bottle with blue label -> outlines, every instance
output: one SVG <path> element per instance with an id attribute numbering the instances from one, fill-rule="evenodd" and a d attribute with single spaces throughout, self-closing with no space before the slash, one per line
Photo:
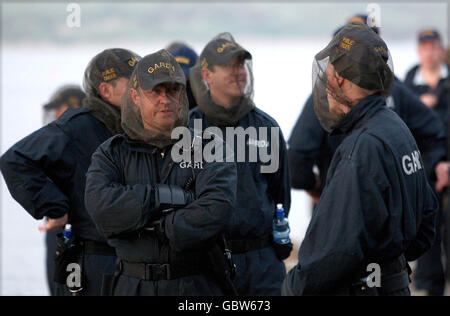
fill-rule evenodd
<path id="1" fill-rule="evenodd" d="M 281 244 L 288 244 L 290 243 L 290 239 L 289 235 L 290 231 L 289 224 L 287 217 L 285 216 L 284 209 L 282 204 L 277 204 L 276 212 L 276 216 L 273 221 L 273 238 L 276 243 Z"/>
<path id="2" fill-rule="evenodd" d="M 65 245 L 66 244 L 70 241 L 72 234 L 71 224 L 66 224 L 64 228 L 63 235 Z"/>

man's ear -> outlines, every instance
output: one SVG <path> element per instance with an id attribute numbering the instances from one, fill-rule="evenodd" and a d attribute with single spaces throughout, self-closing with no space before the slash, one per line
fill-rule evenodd
<path id="1" fill-rule="evenodd" d="M 105 82 L 101 82 L 98 89 L 100 95 L 104 100 L 109 101 L 113 93 L 113 87 L 109 84 Z"/>
<path id="2" fill-rule="evenodd" d="M 130 95 L 134 103 L 138 106 L 139 106 L 140 96 L 139 96 L 137 91 L 135 90 L 137 89 L 131 88 L 130 89 Z"/>
<path id="3" fill-rule="evenodd" d="M 206 68 L 202 68 L 201 73 L 202 76 L 206 83 L 209 85 L 211 81 L 211 72 L 210 70 Z"/>
<path id="4" fill-rule="evenodd" d="M 340 88 L 342 86 L 347 79 L 345 79 L 345 78 L 341 76 L 340 76 L 335 70 L 334 75 Z"/>

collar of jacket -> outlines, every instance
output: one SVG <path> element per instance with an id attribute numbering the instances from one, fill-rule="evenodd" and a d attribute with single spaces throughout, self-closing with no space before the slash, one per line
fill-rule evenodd
<path id="1" fill-rule="evenodd" d="M 353 130 L 356 125 L 360 125 L 369 118 L 386 104 L 386 98 L 382 94 L 376 93 L 377 94 L 370 95 L 364 98 L 357 103 L 338 125 L 334 126 L 331 135 L 343 134 L 347 134 Z"/>
<path id="2" fill-rule="evenodd" d="M 160 148 L 140 140 L 134 140 L 130 138 L 127 134 L 122 134 L 124 138 L 126 143 L 130 150 L 147 153 L 153 154 L 156 153 L 169 153 L 170 155 L 170 149 L 172 145 L 167 146 L 164 148 Z"/>
<path id="3" fill-rule="evenodd" d="M 226 108 L 222 106 L 215 104 L 212 100 L 208 91 L 205 97 L 205 100 L 199 100 L 197 104 L 198 106 L 212 124 L 219 127 L 230 126 L 236 126 L 240 120 L 256 107 L 252 100 L 246 97 L 242 97 L 239 103 L 235 106 L 231 108 Z"/>
<path id="4" fill-rule="evenodd" d="M 94 117 L 103 123 L 113 136 L 124 132 L 121 126 L 121 111 L 120 107 L 115 106 L 105 101 L 100 98 L 93 95 L 88 95 L 83 101 L 83 108 L 89 109 Z"/>

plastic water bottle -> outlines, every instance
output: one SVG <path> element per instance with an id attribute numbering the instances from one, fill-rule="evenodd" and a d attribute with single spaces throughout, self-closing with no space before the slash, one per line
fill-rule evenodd
<path id="1" fill-rule="evenodd" d="M 72 235 L 72 233 L 71 224 L 66 224 L 64 228 L 63 235 L 64 239 L 64 243 L 68 243 Z"/>
<path id="2" fill-rule="evenodd" d="M 276 215 L 276 216 L 273 221 L 273 238 L 276 243 L 283 244 L 288 244 L 290 241 L 289 235 L 290 231 L 289 224 L 287 217 L 285 216 L 284 209 L 282 204 L 277 204 Z"/>

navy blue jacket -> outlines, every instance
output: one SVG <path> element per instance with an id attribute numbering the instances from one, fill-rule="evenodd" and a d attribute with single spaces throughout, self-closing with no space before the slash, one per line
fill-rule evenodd
<path id="1" fill-rule="evenodd" d="M 288 151 L 291 175 L 292 186 L 297 189 L 312 190 L 315 184 L 315 176 L 313 172 L 314 165 L 318 166 L 320 172 L 321 190 L 323 189 L 328 168 L 335 150 L 340 141 L 340 137 L 328 137 L 328 133 L 321 126 L 315 114 L 312 95 L 307 101 L 295 125 L 288 142 L 289 147 Z M 409 128 L 417 143 L 424 157 L 428 179 L 434 180 L 434 169 L 437 163 L 445 158 L 446 152 L 446 140 L 445 128 L 438 116 L 418 99 L 405 85 L 396 79 L 394 85 L 392 96 L 388 98 L 387 106 L 399 115 Z"/>
<path id="2" fill-rule="evenodd" d="M 52 218 L 58 218 L 68 213 L 74 235 L 87 240 L 106 241 L 97 231 L 93 222 L 84 206 L 85 176 L 91 161 L 91 155 L 99 145 L 112 136 L 105 125 L 91 115 L 89 110 L 69 108 L 60 118 L 34 132 L 11 147 L 0 159 L 0 168 L 10 192 L 14 199 L 32 216 L 36 219 L 41 219 L 45 216 Z"/>
<path id="3" fill-rule="evenodd" d="M 289 213 L 291 201 L 290 194 L 290 183 L 287 156 L 286 144 L 280 129 L 279 138 L 279 169 L 274 173 L 261 173 L 260 169 L 263 164 L 259 158 L 257 162 L 248 162 L 248 155 L 250 146 L 261 146 L 268 145 L 256 142 L 246 134 L 246 162 L 236 162 L 238 178 L 236 204 L 230 223 L 227 229 L 227 236 L 231 239 L 240 239 L 260 237 L 267 233 L 271 232 L 275 208 L 277 203 L 282 203 L 286 214 Z M 257 137 L 259 138 L 259 127 L 279 127 L 275 120 L 261 110 L 255 108 L 240 120 L 235 127 L 239 126 L 245 130 L 249 127 L 255 127 L 258 131 Z M 203 130 L 213 125 L 208 120 L 205 114 L 201 111 L 199 107 L 195 107 L 190 113 L 190 128 L 194 127 L 194 119 L 201 119 Z M 267 133 L 270 151 L 270 144 L 272 143 L 270 129 Z M 237 147 L 236 140 L 233 148 L 236 159 Z M 219 127 L 222 131 L 224 138 L 226 137 L 225 127 Z"/>
<path id="4" fill-rule="evenodd" d="M 158 148 L 140 141 L 131 140 L 125 133 L 113 137 L 100 146 L 93 155 L 92 162 L 87 174 L 86 204 L 100 232 L 107 237 L 110 244 L 115 247 L 119 258 L 133 262 L 145 262 L 156 263 L 169 261 L 168 257 L 176 252 L 189 251 L 193 249 L 197 251 L 223 231 L 227 221 L 230 217 L 235 198 L 236 168 L 233 163 L 221 162 L 202 163 L 192 168 L 182 163 L 175 163 L 171 157 L 171 148 L 162 151 Z M 155 190 L 153 185 L 160 184 L 178 185 L 184 187 L 195 172 L 194 189 L 196 196 L 195 201 L 165 216 L 165 232 L 171 243 L 166 244 L 155 238 L 140 238 L 135 232 L 139 231 L 150 222 L 160 217 L 154 209 L 155 201 Z M 165 170 L 169 171 L 164 180 L 163 175 Z"/>
<path id="5" fill-rule="evenodd" d="M 94 152 L 87 176 L 86 205 L 100 232 L 106 236 L 110 245 L 115 247 L 118 258 L 129 262 L 169 264 L 173 267 L 201 267 L 203 273 L 195 273 L 169 280 L 153 281 L 144 281 L 133 277 L 121 276 L 114 291 L 114 295 L 220 295 L 216 281 L 207 273 L 208 261 L 207 252 L 218 235 L 222 233 L 233 211 L 237 178 L 235 164 L 230 162 L 194 162 L 191 166 L 185 162 L 177 163 L 171 157 L 172 146 L 163 150 L 140 141 L 130 139 L 126 134 L 115 136 L 104 143 Z M 194 184 L 190 189 L 195 193 L 194 201 L 169 213 L 163 217 L 155 208 L 156 188 L 158 184 L 176 185 L 185 188 L 188 183 Z M 165 235 L 150 235 L 143 232 L 143 228 L 162 216 Z"/>
<path id="6" fill-rule="evenodd" d="M 325 187 L 311 221 L 300 249 L 298 265 L 290 271 L 284 284 L 284 294 L 299 295 L 307 295 L 329 293 L 338 288 L 349 286 L 355 275 L 369 263 L 378 263 L 396 258 L 403 253 L 408 261 L 416 259 L 432 246 L 435 236 L 435 223 L 438 210 L 438 202 L 427 181 L 421 157 L 414 139 L 404 122 L 392 111 L 385 106 L 385 98 L 380 95 L 372 95 L 361 100 L 348 114 L 332 134 L 345 136 L 342 142 L 338 147 L 329 168 Z"/>

